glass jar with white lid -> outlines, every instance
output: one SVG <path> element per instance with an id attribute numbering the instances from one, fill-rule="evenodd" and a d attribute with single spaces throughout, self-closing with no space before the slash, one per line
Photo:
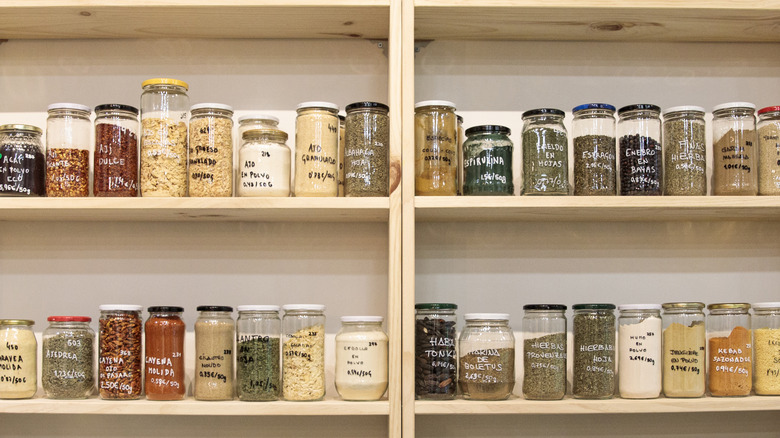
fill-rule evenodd
<path id="1" fill-rule="evenodd" d="M 279 314 L 280 307 L 273 305 L 243 305 L 237 307 L 238 317 L 236 324 L 237 354 L 237 389 L 239 401 L 270 401 L 279 399 L 281 391 L 280 353 L 281 321 Z"/>
<path id="2" fill-rule="evenodd" d="M 269 114 L 261 113 L 250 113 L 238 117 L 237 121 L 238 123 L 238 136 L 239 140 L 243 138 L 244 133 L 249 130 L 256 129 L 265 129 L 263 128 L 278 129 L 279 121 L 280 121 L 278 117 Z"/>
<path id="3" fill-rule="evenodd" d="M 282 307 L 284 314 L 282 322 L 282 340 L 283 368 L 282 374 L 283 399 L 290 401 L 312 401 L 321 400 L 325 394 L 325 374 L 324 367 L 325 345 L 325 305 L 315 304 L 289 304 Z"/>
<path id="4" fill-rule="evenodd" d="M 713 108 L 713 154 L 712 191 L 713 195 L 746 195 L 753 196 L 758 194 L 758 145 L 756 131 L 755 105 L 747 102 L 731 102 L 718 105 Z"/>
<path id="5" fill-rule="evenodd" d="M 297 108 L 295 139 L 295 170 L 294 193 L 295 197 L 336 197 L 338 193 L 339 128 L 338 105 L 328 102 L 312 101 L 299 104 Z"/>
<path id="6" fill-rule="evenodd" d="M 660 315 L 661 305 L 653 304 L 628 304 L 617 306 L 620 313 L 618 321 L 618 344 L 619 354 L 618 385 L 620 396 L 624 398 L 658 398 L 662 389 L 662 320 Z"/>
<path id="7" fill-rule="evenodd" d="M 459 363 L 459 385 L 464 398 L 468 400 L 503 400 L 509 398 L 514 388 L 515 380 L 514 364 L 515 360 L 515 339 L 509 323 L 509 314 L 501 313 L 472 313 L 464 315 L 466 325 L 460 335 L 458 345 Z"/>
<path id="8" fill-rule="evenodd" d="M 84 197 L 89 196 L 90 188 L 90 167 L 92 146 L 91 137 L 92 124 L 90 118 L 92 112 L 90 107 L 84 105 L 72 103 L 56 103 L 48 106 L 48 112 L 46 136 L 46 189 L 47 197 Z"/>
<path id="9" fill-rule="evenodd" d="M 754 373 L 754 390 L 756 395 L 780 395 L 780 302 L 761 302 L 752 305 L 754 314 L 752 318 L 753 343 L 755 356 Z"/>
<path id="10" fill-rule="evenodd" d="M 706 339 L 704 307 L 704 303 L 696 302 L 673 302 L 662 304 L 664 329 L 663 340 L 663 392 L 666 397 L 681 397 L 688 398 L 704 396 L 706 388 Z"/>
<path id="11" fill-rule="evenodd" d="M 379 400 L 386 391 L 388 384 L 388 338 L 382 328 L 383 316 L 343 316 L 341 320 L 342 326 L 335 339 L 336 348 L 335 383 L 337 391 L 344 400 Z"/>

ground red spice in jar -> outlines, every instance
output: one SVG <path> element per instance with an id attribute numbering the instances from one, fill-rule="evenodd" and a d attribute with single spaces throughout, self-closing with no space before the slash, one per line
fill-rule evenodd
<path id="1" fill-rule="evenodd" d="M 180 400 L 184 398 L 186 393 L 183 351 L 184 347 L 185 324 L 181 319 L 183 307 L 161 306 L 148 307 L 150 316 L 145 325 L 145 386 L 147 400 Z"/>

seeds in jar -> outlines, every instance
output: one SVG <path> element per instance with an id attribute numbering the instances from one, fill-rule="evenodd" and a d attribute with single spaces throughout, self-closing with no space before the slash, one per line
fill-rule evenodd
<path id="1" fill-rule="evenodd" d="M 425 318 L 416 320 L 416 348 L 415 371 L 415 393 L 418 398 L 453 398 L 457 388 L 457 361 L 455 341 L 455 321 L 446 321 L 442 319 Z"/>
<path id="2" fill-rule="evenodd" d="M 89 151 L 85 149 L 53 148 L 48 148 L 46 159 L 46 193 L 48 197 L 85 197 L 89 195 Z"/>
<path id="3" fill-rule="evenodd" d="M 758 130 L 759 146 L 759 194 L 766 195 L 780 195 L 780 122 L 774 121 L 762 125 Z"/>
<path id="4" fill-rule="evenodd" d="M 96 127 L 96 143 L 94 163 L 94 179 L 93 192 L 96 197 L 110 196 L 123 197 L 137 197 L 138 175 L 138 143 L 137 135 L 129 129 L 110 123 L 99 123 Z"/>
<path id="5" fill-rule="evenodd" d="M 691 195 L 703 196 L 707 194 L 706 177 L 706 146 L 705 127 L 703 122 L 699 123 L 683 118 L 665 121 L 663 125 L 663 143 L 665 156 L 664 191 L 666 195 L 678 196 Z"/>
<path id="6" fill-rule="evenodd" d="M 277 400 L 280 394 L 280 341 L 279 337 L 257 336 L 240 336 L 238 344 L 237 369 L 238 391 L 239 399 L 245 401 L 254 401 Z"/>
<path id="7" fill-rule="evenodd" d="M 0 320 L 0 326 L 4 327 L 0 333 L 0 399 L 11 399 L 30 398 L 37 392 L 37 342 L 34 334 L 30 326 L 19 327 L 14 325 L 6 325 L 4 320 Z"/>
<path id="8" fill-rule="evenodd" d="M 653 195 L 660 196 L 662 192 L 661 182 L 663 181 L 662 160 L 662 149 L 660 143 L 651 137 L 636 135 L 626 135 L 620 138 L 620 191 L 622 196 L 635 195 Z"/>
<path id="9" fill-rule="evenodd" d="M 283 395 L 285 400 L 319 400 L 325 395 L 324 355 L 324 325 L 315 325 L 298 330 L 285 341 L 283 347 Z"/>
<path id="10" fill-rule="evenodd" d="M 93 364 L 94 357 L 93 338 L 90 334 L 77 330 L 57 334 L 43 339 L 42 356 L 42 383 L 48 397 L 58 399 L 68 399 L 85 398 L 92 390 L 95 382 Z"/>
<path id="11" fill-rule="evenodd" d="M 98 378 L 98 386 L 101 397 L 105 399 L 136 399 L 140 397 L 142 389 L 141 379 L 142 375 L 142 322 L 140 316 L 133 312 L 126 313 L 116 313 L 108 317 L 101 317 L 100 324 Z"/>
<path id="12" fill-rule="evenodd" d="M 558 400 L 563 398 L 566 392 L 567 352 L 567 344 L 566 333 L 562 332 L 524 340 L 524 371 L 523 394 L 526 399 L 537 400 Z"/>
<path id="13" fill-rule="evenodd" d="M 147 117 L 142 119 L 141 158 L 140 178 L 141 179 L 141 196 L 165 196 L 182 197 L 187 195 L 187 125 L 183 122 L 167 119 Z"/>
<path id="14" fill-rule="evenodd" d="M 614 137 L 603 135 L 585 135 L 574 138 L 574 195 L 597 196 L 617 195 L 616 182 L 616 142 Z"/>
<path id="15" fill-rule="evenodd" d="M 233 156 L 232 123 L 231 118 L 211 116 L 195 117 L 190 121 L 189 156 L 189 196 L 198 197 L 228 197 L 232 195 Z"/>

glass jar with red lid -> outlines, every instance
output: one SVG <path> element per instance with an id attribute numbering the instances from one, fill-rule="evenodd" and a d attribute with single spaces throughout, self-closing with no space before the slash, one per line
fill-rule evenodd
<path id="1" fill-rule="evenodd" d="M 759 191 L 759 195 L 780 195 L 780 106 L 772 106 L 763 108 L 758 111 L 758 117 L 757 132 L 759 151 L 759 170 L 758 175 Z"/>
<path id="2" fill-rule="evenodd" d="M 47 397 L 57 399 L 81 399 L 89 397 L 93 391 L 95 383 L 94 363 L 95 359 L 94 349 L 95 333 L 90 326 L 91 318 L 83 316 L 50 316 L 48 320 L 50 324 L 43 334 L 42 353 L 42 385 Z"/>

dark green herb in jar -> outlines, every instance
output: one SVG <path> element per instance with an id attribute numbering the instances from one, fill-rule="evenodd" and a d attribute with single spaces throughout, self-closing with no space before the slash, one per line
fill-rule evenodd
<path id="1" fill-rule="evenodd" d="M 524 371 L 523 394 L 526 399 L 539 400 L 558 400 L 563 398 L 566 392 L 567 354 L 566 350 L 567 340 L 567 334 L 562 332 L 524 340 Z"/>
<path id="2" fill-rule="evenodd" d="M 346 112 L 344 163 L 344 196 L 352 197 L 388 196 L 389 166 L 389 129 L 388 106 L 375 102 L 360 102 L 347 105 Z"/>
<path id="3" fill-rule="evenodd" d="M 704 109 L 699 107 L 675 107 L 664 110 L 664 118 L 662 138 L 665 168 L 664 177 L 664 195 L 683 196 L 688 195 L 703 196 L 707 194 L 706 175 L 706 144 L 704 114 Z"/>
<path id="4" fill-rule="evenodd" d="M 524 122 L 522 138 L 523 164 L 523 195 L 568 195 L 569 190 L 568 171 L 568 138 L 566 129 L 563 123 L 564 112 L 558 109 L 542 108 L 524 112 L 522 116 Z"/>
<path id="5" fill-rule="evenodd" d="M 512 168 L 513 145 L 508 136 L 512 133 L 509 128 L 497 125 L 484 125 L 472 127 L 466 130 L 467 139 L 462 146 L 463 152 L 463 195 L 513 195 L 514 188 Z"/>
<path id="6" fill-rule="evenodd" d="M 94 353 L 93 346 L 94 336 L 89 333 L 76 330 L 73 330 L 48 337 L 44 337 L 42 349 L 42 385 L 48 397 L 59 399 L 74 399 L 87 397 L 92 391 L 94 384 Z"/>
<path id="7" fill-rule="evenodd" d="M 260 401 L 277 400 L 280 395 L 280 339 L 276 337 L 260 336 L 243 336 L 238 340 L 237 373 L 239 399 L 243 401 Z"/>
<path id="8" fill-rule="evenodd" d="M 574 195 L 598 196 L 617 195 L 616 182 L 616 138 L 604 135 L 585 135 L 574 138 Z"/>
<path id="9" fill-rule="evenodd" d="M 615 317 L 613 311 L 606 307 L 596 310 L 591 307 L 581 312 L 574 306 L 575 311 L 574 320 L 574 361 L 573 394 L 575 398 L 612 398 L 615 388 Z"/>

